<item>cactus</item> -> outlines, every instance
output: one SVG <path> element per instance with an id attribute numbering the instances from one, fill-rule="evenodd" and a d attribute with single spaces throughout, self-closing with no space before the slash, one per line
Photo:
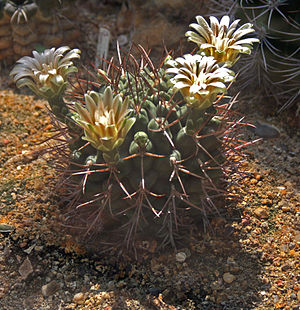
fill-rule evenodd
<path id="1" fill-rule="evenodd" d="M 80 33 L 74 26 L 75 13 L 68 6 L 68 1 L 54 0 L 0 0 L 0 62 L 4 64 L 9 64 L 17 59 L 21 56 L 30 55 L 32 50 L 39 48 L 40 50 L 54 46 L 60 46 L 62 43 L 67 44 L 72 44 L 79 37 Z"/>
<path id="2" fill-rule="evenodd" d="M 139 241 L 155 237 L 162 247 L 168 244 L 176 246 L 179 236 L 188 230 L 191 224 L 207 223 L 209 216 L 218 210 L 218 203 L 226 191 L 225 182 L 233 179 L 242 155 L 240 151 L 244 142 L 236 137 L 240 124 L 229 110 L 235 100 L 224 95 L 229 82 L 234 81 L 234 72 L 227 67 L 237 60 L 238 55 L 224 50 L 221 62 L 212 55 L 203 55 L 201 45 L 198 53 L 173 58 L 168 54 L 158 67 L 154 66 L 147 52 L 140 46 L 135 46 L 141 55 L 140 60 L 133 57 L 130 52 L 122 57 L 119 52 L 119 64 L 110 62 L 106 71 L 98 68 L 96 81 L 71 80 L 68 74 L 75 71 L 73 61 L 79 57 L 79 51 L 65 48 L 47 50 L 39 56 L 36 52 L 33 58 L 26 57 L 18 61 L 11 74 L 19 87 L 28 86 L 36 93 L 48 99 L 58 126 L 65 139 L 59 138 L 61 144 L 54 147 L 55 153 L 61 156 L 65 168 L 63 186 L 65 190 L 64 207 L 68 215 L 66 219 L 69 226 L 85 228 L 85 236 L 94 236 L 97 243 L 97 251 L 107 249 L 108 244 L 131 250 L 136 248 Z M 256 39 L 236 42 L 235 51 L 244 52 Z M 241 32 L 234 32 L 237 22 L 233 22 L 228 38 L 240 40 Z M 229 27 L 229 17 L 221 20 Z M 224 61 L 227 52 L 230 61 Z M 207 36 L 201 29 L 200 35 Z"/>
<path id="3" fill-rule="evenodd" d="M 279 112 L 294 104 L 298 104 L 298 114 L 300 111 L 300 98 L 299 85 L 300 81 L 299 42 L 300 38 L 299 34 L 300 14 L 296 1 L 262 0 L 228 0 L 216 1 L 212 0 L 210 3 L 209 14 L 228 14 L 232 17 L 241 19 L 244 22 L 251 22 L 261 43 L 255 49 L 253 53 L 239 62 L 238 66 L 240 73 L 238 87 L 243 90 L 260 91 L 265 97 L 269 97 L 280 107 L 276 110 Z"/>

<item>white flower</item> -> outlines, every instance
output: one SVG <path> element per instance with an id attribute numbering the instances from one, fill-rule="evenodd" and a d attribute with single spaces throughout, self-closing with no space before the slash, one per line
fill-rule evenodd
<path id="1" fill-rule="evenodd" d="M 126 117 L 130 111 L 128 108 L 129 104 L 127 98 L 123 101 L 120 95 L 113 97 L 113 95 L 110 87 L 107 87 L 103 95 L 93 91 L 88 92 L 85 96 L 85 107 L 78 103 L 74 104 L 78 114 L 76 121 L 84 130 L 85 134 L 84 139 L 90 142 L 95 148 L 104 152 L 110 152 L 119 147 L 123 142 L 126 135 L 135 122 L 135 117 Z"/>
<path id="2" fill-rule="evenodd" d="M 167 73 L 176 75 L 170 80 L 173 83 L 175 88 L 180 91 L 190 106 L 201 109 L 211 106 L 216 98 L 217 94 L 226 92 L 226 86 L 224 83 L 232 81 L 234 78 L 234 73 L 225 66 L 220 67 L 217 63 L 216 58 L 198 55 L 192 55 L 188 54 L 168 62 L 172 67 L 167 69 Z"/>
<path id="3" fill-rule="evenodd" d="M 18 60 L 17 63 L 10 74 L 13 78 L 18 88 L 19 87 L 27 86 L 38 95 L 47 99 L 61 95 L 64 91 L 67 84 L 67 77 L 72 73 L 77 72 L 77 68 L 73 64 L 73 60 L 80 57 L 80 50 L 76 49 L 70 50 L 71 49 L 65 46 L 57 49 L 54 48 L 48 49 L 41 53 L 33 51 L 33 57 L 25 56 Z"/>
<path id="4" fill-rule="evenodd" d="M 240 39 L 244 36 L 250 33 L 254 32 L 253 25 L 251 23 L 247 23 L 236 29 L 240 19 L 234 20 L 230 25 L 230 20 L 229 16 L 223 16 L 220 22 L 213 16 L 210 17 L 210 26 L 202 16 L 196 16 L 197 23 L 193 23 L 189 26 L 197 32 L 191 31 L 186 32 L 189 41 L 196 43 L 199 47 L 200 51 L 202 51 L 208 56 L 212 56 L 220 63 L 227 63 L 228 66 L 232 66 L 237 61 L 239 53 L 243 53 L 250 54 L 253 42 L 259 42 L 258 38 L 250 38 Z"/>

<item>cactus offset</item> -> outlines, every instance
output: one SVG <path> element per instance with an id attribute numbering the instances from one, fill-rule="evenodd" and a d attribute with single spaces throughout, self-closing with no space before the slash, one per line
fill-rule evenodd
<path id="1" fill-rule="evenodd" d="M 53 107 L 66 107 L 66 112 L 61 108 L 51 109 L 55 116 L 67 126 L 63 130 L 71 155 L 63 154 L 70 161 L 65 166 L 66 207 L 68 211 L 68 224 L 86 227 L 86 235 L 96 234 L 97 246 L 102 250 L 109 242 L 130 248 L 135 248 L 140 238 L 156 238 L 163 246 L 169 243 L 175 246 L 178 237 L 191 223 L 206 222 L 209 215 L 216 212 L 218 202 L 225 192 L 224 180 L 237 171 L 237 162 L 243 142 L 235 137 L 239 123 L 233 120 L 230 108 L 234 101 L 224 95 L 229 82 L 234 81 L 234 73 L 227 68 L 228 63 L 222 58 L 222 64 L 211 56 L 197 55 L 187 55 L 173 59 L 168 55 L 158 67 L 154 66 L 147 53 L 141 46 L 137 46 L 141 56 L 139 61 L 129 53 L 125 55 L 119 65 L 110 62 L 107 71 L 97 70 L 98 81 L 88 82 L 79 81 L 71 93 L 58 91 L 55 106 L 52 93 L 43 93 Z M 12 73 L 16 82 L 31 76 L 27 58 L 25 71 L 21 66 L 25 61 L 20 60 Z M 32 76 L 29 85 L 36 81 Z M 75 58 L 77 51 L 70 54 Z M 27 84 L 19 82 L 20 87 Z M 69 135 L 65 135 L 67 127 Z M 236 61 L 230 57 L 230 62 Z"/>

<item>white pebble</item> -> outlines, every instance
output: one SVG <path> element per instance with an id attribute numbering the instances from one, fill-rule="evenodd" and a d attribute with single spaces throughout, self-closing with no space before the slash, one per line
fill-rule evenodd
<path id="1" fill-rule="evenodd" d="M 177 262 L 181 262 L 182 263 L 186 260 L 187 256 L 184 252 L 178 252 L 176 255 L 176 260 Z"/>

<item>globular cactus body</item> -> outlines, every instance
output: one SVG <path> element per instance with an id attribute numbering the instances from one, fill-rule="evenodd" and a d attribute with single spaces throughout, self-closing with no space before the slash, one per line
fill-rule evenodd
<path id="1" fill-rule="evenodd" d="M 69 185 L 66 189 L 66 194 L 69 224 L 85 226 L 88 234 L 100 232 L 97 242 L 100 249 L 108 242 L 118 242 L 128 248 L 134 248 L 139 237 L 156 238 L 163 245 L 170 243 L 175 246 L 176 236 L 192 223 L 207 220 L 208 215 L 216 211 L 218 202 L 225 190 L 224 181 L 236 168 L 234 157 L 238 158 L 241 140 L 234 137 L 238 123 L 229 121 L 231 101 L 223 98 L 227 83 L 234 80 L 234 73 L 227 67 L 236 61 L 237 52 L 227 60 L 224 54 L 220 64 L 212 55 L 201 55 L 202 47 L 197 55 L 187 55 L 173 59 L 169 55 L 158 68 L 154 66 L 144 49 L 138 45 L 142 61 L 137 61 L 129 52 L 118 65 L 110 63 L 108 71 L 98 70 L 98 82 L 88 83 L 80 83 L 69 98 L 60 92 L 55 96 L 57 85 L 52 82 L 58 80 L 63 86 L 69 75 L 74 70 L 72 61 L 80 55 L 78 50 L 69 51 L 64 57 L 67 48 L 61 48 L 60 52 L 49 50 L 45 51 L 51 61 L 46 65 L 40 66 L 27 58 L 19 61 L 12 73 L 19 86 L 27 85 L 44 97 L 48 94 L 53 113 L 67 127 L 63 130 L 69 151 L 65 174 Z M 250 50 L 250 46 L 256 39 L 247 39 L 245 42 L 238 41 L 234 48 L 242 51 Z M 54 64 L 59 66 L 61 74 L 57 79 L 52 78 Z M 34 54 L 37 61 L 42 60 L 46 57 Z M 237 34 L 232 40 L 232 44 L 242 36 Z M 232 36 L 237 23 L 230 28 Z M 90 85 L 93 90 L 84 89 L 84 85 Z M 225 26 L 229 27 L 229 20 L 226 16 Z M 37 86 L 33 87 L 31 81 L 35 79 Z M 33 63 L 35 74 L 31 73 Z M 196 37 L 189 31 L 188 36 Z M 247 43 L 247 48 L 239 44 Z M 44 70 L 40 75 L 36 72 L 40 70 Z"/>

